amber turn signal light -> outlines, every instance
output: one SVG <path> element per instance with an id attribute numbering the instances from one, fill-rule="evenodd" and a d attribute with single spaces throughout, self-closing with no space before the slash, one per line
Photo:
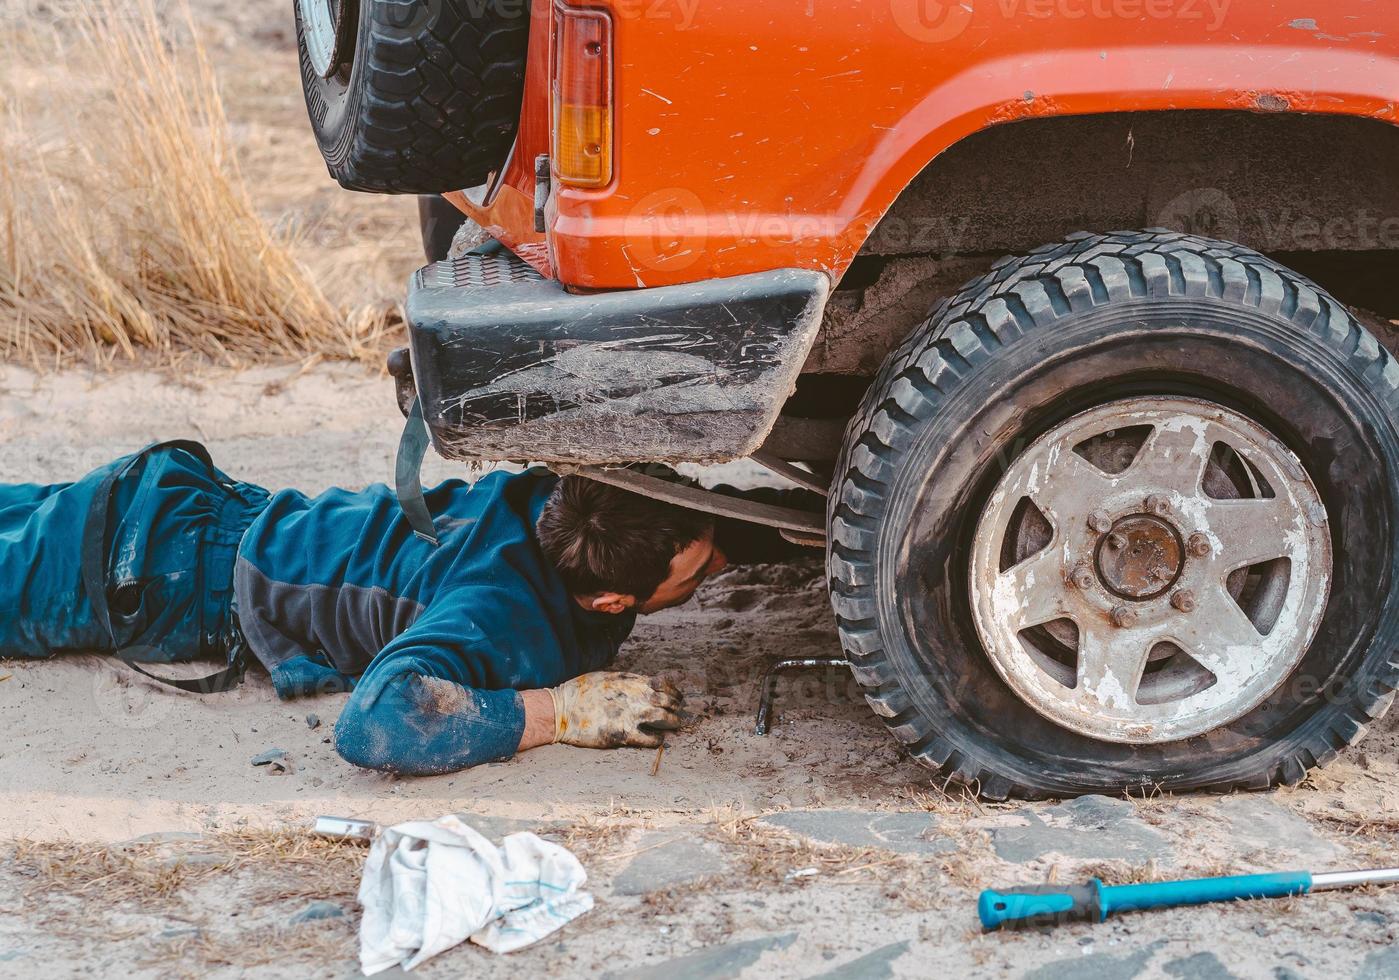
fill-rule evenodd
<path id="1" fill-rule="evenodd" d="M 552 74 L 553 161 L 556 174 L 562 182 L 581 187 L 602 187 L 610 182 L 612 175 L 612 130 L 613 126 L 612 85 L 612 23 L 606 11 L 568 7 L 561 4 L 554 6 Z"/>

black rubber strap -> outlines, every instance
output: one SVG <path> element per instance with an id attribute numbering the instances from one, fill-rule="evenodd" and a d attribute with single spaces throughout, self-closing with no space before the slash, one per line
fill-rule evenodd
<path id="1" fill-rule="evenodd" d="M 396 495 L 405 518 L 416 536 L 435 546 L 440 543 L 422 489 L 420 471 L 430 440 L 419 398 L 415 397 L 407 418 L 398 449 L 395 474 Z"/>
<path id="2" fill-rule="evenodd" d="M 186 679 L 165 678 L 151 673 L 135 661 L 133 654 L 117 637 L 112 623 L 108 592 L 106 564 L 110 538 L 110 503 L 116 483 L 140 461 L 157 452 L 172 450 L 183 450 L 198 459 L 213 473 L 215 469 L 211 456 L 202 444 L 189 440 L 172 440 L 149 446 L 132 455 L 125 463 L 108 474 L 97 487 L 85 522 L 81 544 L 81 571 L 84 588 L 98 623 L 111 639 L 115 653 L 128 667 L 149 678 L 176 689 L 196 693 L 215 693 L 229 690 L 241 682 L 245 664 L 245 649 L 240 637 L 230 637 L 227 668 L 203 677 Z"/>
<path id="3" fill-rule="evenodd" d="M 173 688 L 186 692 L 205 694 L 226 692 L 238 686 L 243 678 L 246 666 L 245 647 L 241 644 L 230 644 L 229 665 L 222 670 L 198 678 L 182 679 L 161 677 L 146 670 L 124 650 L 118 650 L 117 655 L 127 666 L 146 677 Z"/>

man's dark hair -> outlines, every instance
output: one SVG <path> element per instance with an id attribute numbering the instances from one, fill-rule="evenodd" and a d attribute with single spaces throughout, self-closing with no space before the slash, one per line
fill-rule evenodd
<path id="1" fill-rule="evenodd" d="M 610 592 L 635 596 L 639 603 L 649 599 L 669 574 L 670 563 L 676 554 L 706 535 L 714 523 L 710 516 L 576 475 L 563 476 L 549 498 L 535 527 L 543 552 L 559 572 L 567 588 L 574 596 Z"/>

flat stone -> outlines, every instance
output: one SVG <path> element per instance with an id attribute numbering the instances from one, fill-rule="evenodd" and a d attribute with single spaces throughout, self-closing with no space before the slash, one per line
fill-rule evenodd
<path id="1" fill-rule="evenodd" d="M 798 937 L 795 932 L 747 941 L 710 947 L 687 955 L 659 963 L 605 973 L 602 980 L 731 980 L 757 961 L 767 951 L 787 948 Z"/>
<path id="2" fill-rule="evenodd" d="M 948 838 L 933 836 L 934 823 L 925 811 L 805 810 L 793 810 L 762 817 L 762 822 L 791 831 L 817 842 L 862 847 L 873 847 L 904 854 L 934 854 L 955 850 L 956 845 Z"/>
<path id="3" fill-rule="evenodd" d="M 813 976 L 809 980 L 886 980 L 893 975 L 892 964 L 907 952 L 910 941 L 901 941 L 884 946 L 840 965 L 829 971 Z"/>
<path id="4" fill-rule="evenodd" d="M 1185 980 L 1238 980 L 1212 952 L 1201 952 L 1190 956 L 1171 960 L 1163 965 L 1163 970 L 1167 975 Z"/>
<path id="5" fill-rule="evenodd" d="M 0 951 L 0 962 L 7 962 L 19 959 L 30 955 L 29 950 L 21 948 Z"/>
<path id="6" fill-rule="evenodd" d="M 1137 817 L 1135 806 L 1128 801 L 1090 795 L 1042 809 L 1027 807 L 1017 810 L 1014 815 L 1026 821 L 1024 825 L 991 829 L 993 845 L 998 857 L 1014 863 L 1027 863 L 1049 854 L 1084 860 L 1125 860 L 1139 863 L 1153 858 L 1166 859 L 1171 856 L 1169 841 Z"/>
<path id="7" fill-rule="evenodd" d="M 287 754 L 284 749 L 276 748 L 271 748 L 252 757 L 251 762 L 252 766 L 263 766 L 268 765 L 275 761 L 285 760 Z"/>
<path id="8" fill-rule="evenodd" d="M 1392 945 L 1382 949 L 1376 950 L 1367 955 L 1355 976 L 1355 980 L 1391 980 L 1399 975 L 1399 946 Z"/>
<path id="9" fill-rule="evenodd" d="M 638 855 L 613 879 L 612 888 L 615 895 L 640 895 L 681 885 L 722 873 L 727 868 L 724 860 L 713 848 L 690 838 L 678 836 L 676 832 L 657 831 L 644 834 L 637 843 Z"/>
<path id="10" fill-rule="evenodd" d="M 1217 805 L 1230 824 L 1230 835 L 1240 851 L 1257 850 L 1269 852 L 1271 862 L 1276 864 L 1276 855 L 1290 856 L 1310 863 L 1325 864 L 1343 858 L 1347 853 L 1343 847 L 1318 835 L 1309 822 L 1299 814 L 1261 794 L 1231 796 L 1220 800 Z"/>
<path id="11" fill-rule="evenodd" d="M 314 901 L 288 918 L 291 925 L 297 925 L 309 922 L 340 918 L 345 916 L 344 910 L 337 904 L 327 901 Z"/>
<path id="12" fill-rule="evenodd" d="M 1022 975 L 1021 980 L 1130 980 L 1143 972 L 1152 958 L 1165 941 L 1159 940 L 1146 947 L 1129 953 L 1119 955 L 1100 953 L 1051 962 Z"/>
<path id="13" fill-rule="evenodd" d="M 181 842 L 198 841 L 203 839 L 203 834 L 198 832 L 174 831 L 148 833 L 122 842 L 115 846 L 121 847 L 150 844 L 161 844 Z"/>

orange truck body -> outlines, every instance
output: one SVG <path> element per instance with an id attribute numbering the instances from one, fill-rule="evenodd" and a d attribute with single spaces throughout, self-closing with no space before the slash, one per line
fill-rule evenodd
<path id="1" fill-rule="evenodd" d="M 876 225 L 918 173 L 960 140 L 986 128 L 1021 119 L 1152 110 L 1238 110 L 1359 116 L 1394 124 L 1399 113 L 1399 10 L 1392 3 L 1342 0 L 1321 8 L 1303 0 L 963 0 L 959 3 L 917 0 L 619 0 L 587 5 L 609 12 L 614 26 L 614 164 L 610 184 L 595 190 L 555 184 L 546 209 L 546 232 L 535 232 L 533 159 L 550 151 L 549 62 L 550 3 L 535 0 L 522 113 L 516 146 L 501 175 L 481 199 L 459 191 L 448 198 L 540 272 L 578 290 L 664 286 L 780 268 L 818 269 L 838 281 Z"/>

